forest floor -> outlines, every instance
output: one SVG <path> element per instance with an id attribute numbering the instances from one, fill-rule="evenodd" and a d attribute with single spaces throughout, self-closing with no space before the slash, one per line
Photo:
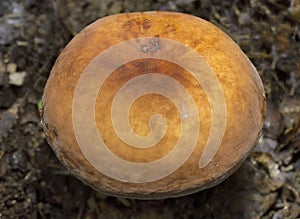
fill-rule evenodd
<path id="1" fill-rule="evenodd" d="M 216 0 L 154 0 L 150 1 L 134 0 L 11 0 L 0 0 L 0 219 L 37 218 L 65 219 L 124 218 L 186 218 L 225 219 L 229 218 L 248 219 L 260 218 L 285 219 L 293 219 L 300 218 L 300 26 L 300 0 L 234 0 L 230 1 Z M 201 17 L 214 23 L 230 35 L 240 46 L 256 67 L 264 83 L 267 101 L 267 113 L 262 137 L 253 152 L 238 171 L 218 186 L 184 197 L 153 201 L 142 201 L 107 196 L 93 190 L 76 179 L 60 164 L 46 141 L 41 127 L 38 106 L 46 82 L 51 68 L 60 52 L 72 37 L 88 24 L 104 16 L 117 13 L 151 10 L 165 10 L 182 12 Z"/>

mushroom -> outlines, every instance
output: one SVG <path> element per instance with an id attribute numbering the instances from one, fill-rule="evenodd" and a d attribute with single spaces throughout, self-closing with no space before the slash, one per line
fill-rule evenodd
<path id="1" fill-rule="evenodd" d="M 200 18 L 186 14 L 171 12 L 142 12 L 114 15 L 99 19 L 85 28 L 71 40 L 58 58 L 51 72 L 43 93 L 41 116 L 43 125 L 48 141 L 58 158 L 74 175 L 93 188 L 109 195 L 143 199 L 156 199 L 181 196 L 211 187 L 219 183 L 235 171 L 250 152 L 260 136 L 264 117 L 265 102 L 263 84 L 255 68 L 236 43 L 216 26 Z"/>

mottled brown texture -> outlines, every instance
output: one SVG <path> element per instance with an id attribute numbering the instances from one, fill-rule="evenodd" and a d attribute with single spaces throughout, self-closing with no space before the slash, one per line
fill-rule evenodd
<path id="1" fill-rule="evenodd" d="M 220 29 L 208 22 L 193 16 L 178 13 L 160 12 L 146 12 L 142 13 L 121 14 L 100 19 L 82 30 L 67 46 L 56 61 L 44 91 L 42 116 L 44 127 L 51 145 L 61 162 L 71 170 L 78 178 L 99 191 L 113 195 L 145 199 L 171 197 L 184 195 L 210 187 L 220 182 L 231 174 L 248 155 L 260 134 L 264 116 L 264 93 L 262 83 L 256 71 L 248 59 L 237 45 Z M 226 102 L 227 119 L 225 134 L 221 146 L 213 160 L 203 169 L 198 168 L 198 161 L 209 134 L 210 122 L 210 111 L 208 101 L 204 91 L 186 71 L 173 64 L 166 64 L 160 65 L 154 61 L 149 61 L 149 65 L 166 74 L 172 74 L 168 69 L 173 69 L 187 76 L 183 78 L 178 77 L 178 81 L 182 83 L 192 95 L 199 108 L 199 115 L 201 122 L 201 131 L 197 145 L 192 155 L 183 166 L 167 177 L 160 180 L 148 183 L 136 184 L 121 182 L 110 178 L 97 171 L 86 159 L 81 152 L 74 135 L 72 123 L 72 100 L 75 87 L 82 72 L 89 63 L 100 53 L 111 46 L 126 40 L 142 37 L 155 37 L 153 36 L 175 40 L 194 49 L 203 57 L 215 73 L 222 86 Z M 123 158 L 140 162 L 149 159 L 140 154 L 138 159 L 134 157 L 138 151 L 131 153 L 132 157 L 125 157 L 126 151 L 126 145 L 111 150 Z M 103 122 L 101 112 L 96 110 L 96 121 L 99 130 L 109 128 L 107 122 Z M 158 148 L 150 159 L 156 159 L 163 156 L 172 147 L 168 144 L 164 149 Z M 144 65 L 132 64 L 128 63 L 124 70 L 133 70 L 131 74 L 137 74 L 142 70 Z M 129 115 L 137 121 L 146 114 L 137 114 L 144 110 L 134 106 Z M 158 111 L 169 102 L 155 97 L 160 104 Z M 97 98 L 96 109 L 103 104 L 109 106 L 102 99 Z M 115 134 L 106 138 L 114 142 L 119 142 Z M 119 86 L 123 83 L 122 79 L 116 78 L 115 85 Z M 169 120 L 170 124 L 176 123 L 176 116 Z M 106 92 L 112 88 L 103 86 L 102 91 Z M 147 104 L 139 104 L 145 109 L 149 108 Z M 147 101 L 146 97 L 138 101 Z"/>

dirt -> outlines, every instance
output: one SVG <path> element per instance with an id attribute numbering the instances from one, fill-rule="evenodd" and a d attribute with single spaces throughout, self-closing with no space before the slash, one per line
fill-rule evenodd
<path id="1" fill-rule="evenodd" d="M 221 218 L 253 218 L 292 219 L 300 218 L 300 24 L 300 0 L 294 0 L 235 0 L 231 1 L 211 0 L 154 0 L 150 1 L 134 0 L 75 0 L 50 0 L 46 1 L 32 0 L 0 0 L 0 195 L 0 219 L 35 218 L 89 218 L 196 218 L 214 219 Z M 228 33 L 240 46 L 256 67 L 264 83 L 267 101 L 267 113 L 262 137 L 253 152 L 238 171 L 218 186 L 184 197 L 153 201 L 142 201 L 106 196 L 89 188 L 70 174 L 58 161 L 46 141 L 45 136 L 41 128 L 38 107 L 45 84 L 55 60 L 68 41 L 85 26 L 97 19 L 110 14 L 137 11 L 148 11 L 150 10 L 164 10 L 184 12 L 201 17 L 214 23 Z"/>

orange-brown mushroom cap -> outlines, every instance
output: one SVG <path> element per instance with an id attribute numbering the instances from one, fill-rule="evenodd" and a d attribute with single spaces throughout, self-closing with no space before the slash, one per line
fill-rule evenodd
<path id="1" fill-rule="evenodd" d="M 260 135 L 263 123 L 265 103 L 263 85 L 256 70 L 249 60 L 234 41 L 217 27 L 206 21 L 190 15 L 172 12 L 142 12 L 109 16 L 96 21 L 84 29 L 74 37 L 59 56 L 52 70 L 44 91 L 42 114 L 43 125 L 49 142 L 60 161 L 81 180 L 95 189 L 111 195 L 144 199 L 173 197 L 187 194 L 213 186 L 226 178 L 237 168 L 250 152 Z"/>

